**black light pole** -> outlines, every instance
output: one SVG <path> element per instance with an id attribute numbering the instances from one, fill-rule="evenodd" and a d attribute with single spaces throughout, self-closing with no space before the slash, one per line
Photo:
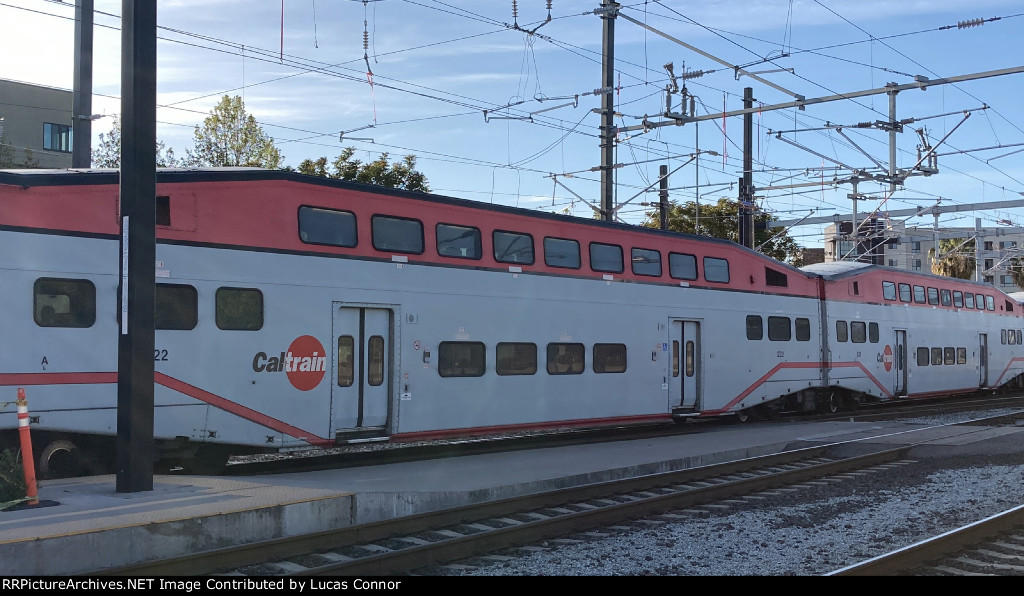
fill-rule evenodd
<path id="1" fill-rule="evenodd" d="M 91 163 L 92 84 L 93 42 L 93 0 L 76 0 L 74 76 L 72 120 L 72 168 L 89 168 Z"/>
<path id="2" fill-rule="evenodd" d="M 122 0 L 122 133 L 120 187 L 121 243 L 120 331 L 118 348 L 117 469 L 116 492 L 137 492 L 153 490 L 154 343 L 156 150 L 156 0 Z"/>

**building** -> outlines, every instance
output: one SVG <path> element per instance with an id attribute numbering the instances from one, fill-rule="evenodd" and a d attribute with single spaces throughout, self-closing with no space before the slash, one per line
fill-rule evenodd
<path id="1" fill-rule="evenodd" d="M 72 121 L 73 91 L 8 80 L 0 79 L 0 168 L 70 168 L 72 161 Z"/>
<path id="2" fill-rule="evenodd" d="M 879 220 L 869 222 L 861 228 L 861 236 L 868 236 L 856 244 L 850 232 L 852 228 L 852 222 L 843 222 L 825 227 L 825 261 L 853 260 L 898 268 L 911 271 L 931 272 L 932 256 L 940 239 L 956 239 L 965 243 L 976 237 L 979 243 L 977 255 L 981 264 L 979 281 L 991 284 L 1008 293 L 1019 292 L 1023 289 L 1015 284 L 1009 270 L 1012 259 L 1024 256 L 1020 251 L 1024 244 L 1024 229 L 1015 227 L 1009 228 L 940 228 L 907 227 L 901 222 L 885 222 Z"/>

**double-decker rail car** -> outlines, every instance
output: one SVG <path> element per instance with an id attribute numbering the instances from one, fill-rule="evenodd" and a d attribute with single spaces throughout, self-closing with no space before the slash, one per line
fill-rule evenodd
<path id="1" fill-rule="evenodd" d="M 993 340 L 1017 321 L 1002 293 L 990 287 L 889 272 L 881 268 L 822 271 L 796 269 L 728 241 L 267 170 L 159 170 L 157 180 L 154 433 L 161 453 L 208 455 L 222 464 L 227 453 L 329 446 L 355 440 L 410 440 L 728 415 L 838 407 L 842 399 L 873 399 L 961 392 L 971 384 L 930 362 L 934 348 L 947 348 L 930 326 L 970 319 L 976 343 L 950 346 L 971 349 L 970 362 L 980 362 L 979 329 L 989 337 L 988 377 L 974 387 L 995 387 L 1018 375 L 1010 346 Z M 40 473 L 49 475 L 87 460 L 97 468 L 115 459 L 120 230 L 117 171 L 0 171 L 0 329 L 0 394 L 26 388 Z M 948 289 L 993 298 L 996 310 L 969 310 L 888 300 L 888 282 Z M 909 380 L 897 388 L 887 350 L 916 349 L 928 347 L 929 369 L 919 372 L 917 361 L 900 360 Z M 0 412 L 0 428 L 11 441 L 17 426 L 13 408 Z M 839 320 L 847 321 L 851 342 L 835 336 Z M 842 292 L 853 281 L 862 294 Z"/>

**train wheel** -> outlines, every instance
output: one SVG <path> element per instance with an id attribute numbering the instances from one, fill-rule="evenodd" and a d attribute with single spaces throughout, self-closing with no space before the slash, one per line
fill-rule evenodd
<path id="1" fill-rule="evenodd" d="M 57 440 L 48 444 L 39 455 L 38 464 L 39 473 L 42 478 L 68 478 L 82 475 L 86 468 L 82 459 L 80 450 L 74 443 L 68 440 Z"/>
<path id="2" fill-rule="evenodd" d="M 749 410 L 744 409 L 736 412 L 735 416 L 734 421 L 740 423 L 746 423 L 750 421 L 753 417 Z"/>
<path id="3" fill-rule="evenodd" d="M 828 397 L 823 399 L 821 403 L 821 411 L 830 414 L 837 414 L 841 408 L 841 398 L 834 393 L 830 393 Z"/>

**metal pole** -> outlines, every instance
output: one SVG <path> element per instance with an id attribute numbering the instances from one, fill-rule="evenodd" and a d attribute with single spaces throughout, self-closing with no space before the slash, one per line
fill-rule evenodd
<path id="1" fill-rule="evenodd" d="M 614 98 L 614 26 L 619 4 L 611 0 L 601 0 L 601 17 L 603 25 L 602 85 L 603 93 L 602 98 L 600 138 L 601 160 L 600 168 L 601 172 L 600 192 L 601 198 L 601 220 L 612 221 L 614 217 L 614 178 Z"/>
<path id="2" fill-rule="evenodd" d="M 850 196 L 852 200 L 852 225 L 851 232 L 853 236 L 854 248 L 854 261 L 859 260 L 860 248 L 859 234 L 857 218 L 858 184 L 858 179 L 854 177 L 851 181 L 852 187 L 852 192 Z"/>
<path id="3" fill-rule="evenodd" d="M 137 492 L 153 490 L 154 366 L 155 236 L 156 166 L 156 42 L 157 9 L 156 0 L 122 0 L 122 134 L 120 186 L 121 244 L 120 331 L 118 347 L 117 468 L 116 492 Z"/>
<path id="4" fill-rule="evenodd" d="M 93 45 L 93 0 L 76 0 L 74 71 L 72 119 L 72 168 L 91 168 L 92 79 Z"/>
<path id="5" fill-rule="evenodd" d="M 660 218 L 660 230 L 668 230 L 668 165 L 660 165 L 660 188 L 659 192 Z"/>
<path id="6" fill-rule="evenodd" d="M 740 214 L 741 218 L 740 230 L 741 234 L 740 241 L 743 246 L 753 249 L 754 245 L 754 211 L 753 204 L 754 196 L 752 178 L 752 139 L 753 133 L 752 122 L 753 112 L 747 111 L 743 115 L 744 128 L 743 187 L 741 194 Z M 744 90 L 743 102 L 745 111 L 753 107 L 753 89 L 747 86 Z"/>

